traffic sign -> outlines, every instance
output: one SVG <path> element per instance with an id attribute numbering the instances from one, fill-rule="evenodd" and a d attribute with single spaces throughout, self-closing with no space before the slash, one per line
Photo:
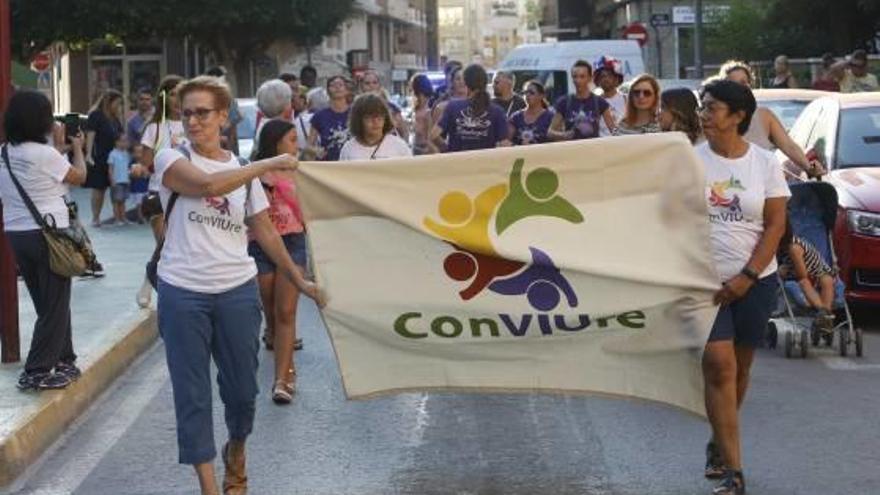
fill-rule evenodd
<path id="1" fill-rule="evenodd" d="M 48 51 L 44 51 L 38 53 L 34 55 L 31 61 L 30 67 L 33 71 L 38 73 L 45 72 L 49 70 L 51 66 L 51 57 Z"/>
<path id="2" fill-rule="evenodd" d="M 638 41 L 639 45 L 643 46 L 647 43 L 648 39 L 648 34 L 647 30 L 643 24 L 639 23 L 631 23 L 624 29 L 623 33 L 623 37 L 626 39 L 634 40 Z"/>
<path id="3" fill-rule="evenodd" d="M 654 27 L 667 26 L 672 23 L 670 14 L 664 13 L 658 14 L 652 14 L 650 20 L 650 24 Z"/>

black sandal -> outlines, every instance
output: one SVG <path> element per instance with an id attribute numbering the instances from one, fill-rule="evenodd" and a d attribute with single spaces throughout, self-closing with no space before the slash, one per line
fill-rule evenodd
<path id="1" fill-rule="evenodd" d="M 725 470 L 718 485 L 713 489 L 712 494 L 715 495 L 745 495 L 746 491 L 744 477 L 742 471 L 730 469 L 725 469 Z"/>
<path id="2" fill-rule="evenodd" d="M 709 441 L 706 447 L 706 457 L 705 472 L 704 474 L 707 479 L 719 479 L 724 475 L 725 471 L 722 457 L 717 445 L 713 441 Z"/>

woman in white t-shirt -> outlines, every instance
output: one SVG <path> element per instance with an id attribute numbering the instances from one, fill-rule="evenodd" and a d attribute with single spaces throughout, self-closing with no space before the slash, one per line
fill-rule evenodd
<path id="1" fill-rule="evenodd" d="M 15 183 L 13 175 L 39 214 L 58 228 L 67 229 L 70 225 L 69 211 L 63 197 L 67 192 L 67 184 L 82 185 L 87 177 L 82 134 L 70 137 L 73 155 L 72 164 L 49 143 L 46 136 L 53 131 L 52 106 L 46 96 L 36 91 L 22 90 L 15 93 L 10 100 L 4 118 L 4 129 L 9 144 L 3 146 L 0 162 L 0 199 L 3 205 L 3 228 L 12 246 L 19 272 L 24 279 L 37 314 L 30 349 L 17 386 L 23 390 L 39 390 L 64 388 L 81 374 L 75 364 L 76 356 L 73 350 L 70 313 L 71 279 L 51 272 L 46 241 L 37 222 Z"/>
<path id="2" fill-rule="evenodd" d="M 212 421 L 210 362 L 212 357 L 217 365 L 219 392 L 224 404 L 229 440 L 221 452 L 225 467 L 224 493 L 246 493 L 245 440 L 252 430 L 257 390 L 258 341 L 262 317 L 256 281 L 257 267 L 248 253 L 248 229 L 268 258 L 275 264 L 278 275 L 287 278 L 309 297 L 318 298 L 317 287 L 303 278 L 302 271 L 293 263 L 269 216 L 267 198 L 257 178 L 271 171 L 294 171 L 298 163 L 295 157 L 285 154 L 242 167 L 237 157 L 221 147 L 221 130 L 228 118 L 232 97 L 227 86 L 212 76 L 202 76 L 178 85 L 184 126 L 191 144 L 180 149 L 165 148 L 156 155 L 155 170 L 160 186 L 159 192 L 167 215 L 167 228 L 158 268 L 158 327 L 164 341 L 174 396 L 180 463 L 194 465 L 204 494 L 218 493 L 212 465 L 216 454 Z"/>
<path id="3" fill-rule="evenodd" d="M 721 80 L 709 83 L 703 90 L 701 120 L 707 142 L 697 146 L 696 153 L 705 165 L 707 198 L 713 256 L 723 287 L 715 294 L 715 302 L 721 305 L 703 354 L 706 406 L 713 433 L 706 450 L 706 477 L 721 479 L 713 494 L 740 494 L 745 492 L 739 441 L 738 411 L 745 397 L 754 351 L 761 343 L 771 311 L 775 307 L 777 288 L 775 273 L 777 268 L 775 253 L 785 228 L 786 203 L 790 193 L 779 164 L 772 153 L 746 141 L 743 137 L 755 112 L 756 102 L 749 87 L 731 81 Z"/>
<path id="4" fill-rule="evenodd" d="M 352 106 L 350 115 L 349 128 L 352 138 L 345 142 L 340 152 L 340 161 L 357 160 L 366 160 L 412 156 L 412 150 L 405 141 L 393 133 L 394 125 L 388 107 L 382 99 L 374 94 L 370 93 L 358 96 Z"/>
<path id="5" fill-rule="evenodd" d="M 157 245 L 164 236 L 164 220 L 161 201 L 158 192 L 161 185 L 154 169 L 154 158 L 161 150 L 180 146 L 188 142 L 184 130 L 180 115 L 180 106 L 176 90 L 177 86 L 183 81 L 182 77 L 175 75 L 168 75 L 161 81 L 157 93 L 157 109 L 143 131 L 141 142 L 142 148 L 142 164 L 150 173 L 148 192 L 141 204 L 141 213 L 150 223 Z M 152 294 L 152 287 L 146 277 L 135 298 L 140 307 L 145 308 L 149 305 Z"/>

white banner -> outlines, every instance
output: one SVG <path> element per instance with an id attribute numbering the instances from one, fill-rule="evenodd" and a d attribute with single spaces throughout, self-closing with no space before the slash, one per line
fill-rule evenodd
<path id="1" fill-rule="evenodd" d="M 665 134 L 562 143 L 385 161 L 301 164 L 298 181 L 318 280 L 328 292 L 329 302 L 323 313 L 349 398 L 409 390 L 454 389 L 587 392 L 635 397 L 668 403 L 702 415 L 704 410 L 699 358 L 716 312 L 710 297 L 719 284 L 711 262 L 702 168 L 683 135 Z"/>

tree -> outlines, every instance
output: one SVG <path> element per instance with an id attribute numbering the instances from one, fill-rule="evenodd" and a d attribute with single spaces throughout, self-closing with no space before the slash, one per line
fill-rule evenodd
<path id="1" fill-rule="evenodd" d="M 735 0 L 728 11 L 715 25 L 709 27 L 707 33 L 707 51 L 722 58 L 739 58 L 747 60 L 769 60 L 780 54 L 786 54 L 793 57 L 804 57 L 817 56 L 825 52 L 844 54 L 867 44 L 880 29 L 880 3 L 875 0 L 840 0 L 833 2 L 822 0 L 773 0 L 762 2 L 743 0 Z"/>
<path id="2" fill-rule="evenodd" d="M 104 0 L 79 0 L 74 4 L 64 0 L 11 0 L 11 15 L 13 56 L 21 61 L 26 61 L 34 54 L 44 49 L 54 42 L 64 42 L 75 46 L 97 39 L 111 38 L 128 33 L 132 20 L 124 3 Z"/>
<path id="3" fill-rule="evenodd" d="M 14 32 L 21 59 L 55 41 L 82 43 L 109 36 L 125 41 L 155 36 L 188 37 L 213 51 L 218 61 L 229 69 L 230 83 L 235 84 L 241 63 L 262 52 L 275 41 L 292 40 L 309 49 L 337 29 L 339 25 L 352 11 L 354 0 L 152 0 L 145 2 L 121 2 L 117 0 L 79 0 L 75 3 L 63 0 L 13 0 L 13 25 L 28 27 Z"/>

